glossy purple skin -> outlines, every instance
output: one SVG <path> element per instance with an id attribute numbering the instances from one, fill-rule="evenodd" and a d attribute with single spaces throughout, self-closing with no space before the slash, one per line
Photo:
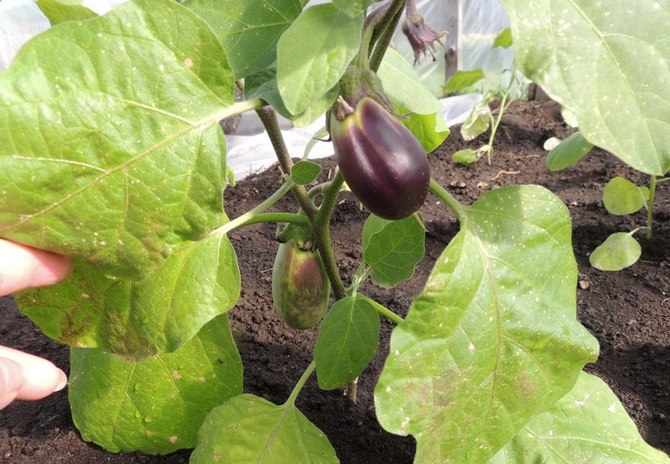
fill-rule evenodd
<path id="1" fill-rule="evenodd" d="M 421 207 L 427 196 L 430 178 L 429 164 L 423 148 L 411 132 L 382 106 L 367 96 L 359 101 L 353 114 L 348 115 L 340 122 L 332 115 L 330 125 L 330 130 L 337 162 L 344 178 L 354 195 L 370 212 L 385 219 L 394 220 L 402 219 L 411 215 Z"/>

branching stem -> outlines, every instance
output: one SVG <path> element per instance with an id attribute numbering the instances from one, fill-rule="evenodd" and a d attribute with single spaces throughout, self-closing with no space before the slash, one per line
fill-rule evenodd
<path id="1" fill-rule="evenodd" d="M 280 188 L 264 201 L 255 207 L 231 221 L 216 229 L 215 232 L 226 234 L 235 229 L 258 222 L 278 222 L 280 221 L 255 220 L 276 203 L 290 191 L 295 185 L 293 181 L 289 179 L 286 183 L 283 184 Z M 282 222 L 296 222 L 298 218 L 289 218 L 287 215 Z M 295 217 L 300 215 L 291 215 Z"/>
<path id="2" fill-rule="evenodd" d="M 281 133 L 281 130 L 278 123 L 275 111 L 271 108 L 265 107 L 256 110 L 257 113 L 264 127 L 267 132 L 283 173 L 287 176 L 290 176 L 293 163 Z M 313 202 L 308 197 L 307 192 L 304 186 L 293 184 L 292 191 L 298 203 L 307 216 L 311 221 L 316 215 L 317 209 Z"/>

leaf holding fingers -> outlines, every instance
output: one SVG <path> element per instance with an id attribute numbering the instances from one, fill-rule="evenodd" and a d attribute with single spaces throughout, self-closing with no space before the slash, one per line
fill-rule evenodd
<path id="1" fill-rule="evenodd" d="M 0 236 L 30 245 L 86 259 L 103 272 L 123 279 L 140 279 L 156 269 L 171 252 L 192 240 L 198 240 L 224 220 L 221 195 L 225 184 L 225 145 L 218 121 L 233 112 L 233 78 L 218 40 L 198 17 L 175 2 L 139 0 L 121 5 L 107 15 L 81 22 L 70 21 L 42 33 L 24 46 L 9 69 L 0 75 L 0 136 L 5 141 L 0 147 Z"/>

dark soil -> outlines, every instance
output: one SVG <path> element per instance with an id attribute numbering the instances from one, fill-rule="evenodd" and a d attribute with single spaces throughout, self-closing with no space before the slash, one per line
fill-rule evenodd
<path id="1" fill-rule="evenodd" d="M 543 142 L 550 136 L 565 137 L 572 131 L 560 121 L 559 107 L 551 102 L 516 103 L 505 118 L 496 142 L 491 166 L 483 159 L 470 168 L 452 164 L 449 154 L 464 147 L 478 147 L 482 140 L 465 144 L 456 130 L 430 159 L 435 179 L 468 205 L 485 191 L 507 184 L 541 183 L 560 196 L 571 210 L 574 228 L 573 245 L 579 265 L 578 312 L 580 320 L 601 342 L 601 359 L 586 369 L 604 379 L 615 391 L 649 443 L 670 453 L 670 218 L 670 187 L 660 184 L 655 208 L 654 241 L 642 239 L 643 255 L 639 263 L 617 274 L 600 272 L 589 266 L 588 254 L 613 231 L 628 231 L 645 224 L 643 212 L 625 218 L 608 215 L 601 204 L 601 193 L 606 182 L 615 175 L 624 175 L 633 181 L 646 182 L 645 176 L 631 170 L 612 156 L 598 149 L 573 168 L 553 174 L 546 169 Z M 276 402 L 283 402 L 309 362 L 316 332 L 291 330 L 275 316 L 270 299 L 271 270 L 275 251 L 274 225 L 256 225 L 230 235 L 237 252 L 245 286 L 238 306 L 230 314 L 245 367 L 245 390 Z M 412 463 L 414 439 L 394 436 L 383 431 L 375 420 L 372 391 L 387 353 L 391 324 L 383 323 L 380 352 L 374 362 L 360 377 L 357 405 L 339 391 L 320 391 L 312 378 L 299 397 L 298 406 L 329 437 L 342 463 Z M 80 464 L 101 463 L 186 463 L 190 452 L 184 451 L 160 458 L 135 454 L 113 455 L 82 441 L 71 420 L 65 391 L 37 403 L 16 402 L 0 413 L 0 463 L 57 463 Z M 454 216 L 431 196 L 422 210 L 428 231 L 426 257 L 411 280 L 390 291 L 369 285 L 363 290 L 403 316 L 412 298 L 420 292 L 435 260 L 459 228 Z M 0 299 L 0 343 L 43 356 L 68 370 L 68 350 L 43 336 L 33 324 L 18 313 L 11 298 Z M 332 235 L 343 275 L 349 279 L 361 257 L 359 239 L 365 215 L 349 195 L 344 195 L 333 220 Z M 280 185 L 280 172 L 275 168 L 246 180 L 226 193 L 226 210 L 232 218 L 254 206 Z M 281 206 L 296 210 L 288 198 Z M 326 172 L 334 166 L 331 160 L 325 160 Z"/>

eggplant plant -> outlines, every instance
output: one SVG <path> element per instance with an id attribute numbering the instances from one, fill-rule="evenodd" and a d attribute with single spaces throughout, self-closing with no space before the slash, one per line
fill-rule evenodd
<path id="1" fill-rule="evenodd" d="M 598 342 L 576 319 L 577 266 L 572 250 L 569 211 L 557 196 L 541 186 L 516 185 L 487 192 L 471 205 L 463 205 L 427 173 L 425 157 L 449 135 L 439 114 L 440 104 L 422 85 L 408 62 L 387 47 L 405 1 L 337 0 L 305 8 L 305 0 L 132 0 L 99 17 L 70 2 L 39 2 L 58 25 L 30 40 L 0 78 L 0 186 L 0 236 L 74 257 L 73 273 L 59 285 L 17 293 L 18 306 L 51 338 L 71 346 L 70 401 L 73 419 L 83 438 L 109 450 L 161 454 L 192 447 L 191 463 L 336 463 L 339 457 L 326 436 L 297 409 L 296 399 L 312 374 L 324 391 L 343 388 L 359 376 L 376 353 L 382 317 L 394 325 L 388 358 L 373 393 L 379 424 L 394 435 L 413 435 L 417 444 L 415 463 L 485 463 L 586 462 L 669 463 L 669 457 L 647 445 L 608 386 L 582 369 L 598 357 Z M 225 314 L 235 307 L 242 284 L 229 232 L 261 221 L 296 230 L 318 257 L 334 299 L 321 322 L 312 360 L 283 404 L 242 392 L 242 365 Z M 563 7 L 541 0 L 530 10 L 525 2 L 506 0 L 522 70 L 558 97 L 573 83 L 555 79 L 562 63 L 546 52 L 593 53 L 578 34 L 552 34 L 563 19 L 586 35 L 604 14 L 585 0 Z M 238 217 L 228 218 L 222 198 L 228 183 L 225 140 L 218 121 L 253 110 L 263 122 L 285 178 L 282 186 L 262 203 Z M 428 189 L 460 223 L 460 230 L 440 255 L 422 292 L 412 302 L 404 318 L 363 293 L 359 284 L 366 279 L 390 288 L 410 277 L 424 254 L 424 231 L 419 209 Z M 361 237 L 363 256 L 352 287 L 344 287 L 330 242 L 329 224 L 346 180 L 363 205 L 386 218 L 370 214 Z M 305 125 L 327 113 L 340 170 L 324 182 L 316 181 L 320 169 L 308 160 L 294 163 L 282 139 L 276 113 Z M 667 133 L 648 118 L 640 139 L 621 146 L 650 149 L 633 153 L 602 143 L 620 156 L 638 160 L 656 175 L 670 167 Z M 281 252 L 276 278 L 281 308 L 302 299 L 300 273 Z M 641 26 L 612 41 L 641 34 L 641 44 L 659 43 L 642 55 L 668 58 L 667 43 L 650 34 L 655 28 Z M 670 10 L 664 4 L 643 0 L 635 3 L 635 18 L 670 18 Z M 648 74 L 637 74 L 637 56 L 627 53 L 618 70 L 639 88 Z M 602 125 L 617 122 L 615 105 L 606 122 L 594 121 L 585 136 L 600 144 Z M 624 4 L 608 9 L 608 22 L 631 23 Z M 269 210 L 288 194 L 296 200 L 293 212 Z M 325 301 L 326 284 L 305 289 Z M 667 112 L 668 102 L 636 108 Z M 386 213 L 389 200 L 399 204 L 397 215 Z M 235 86 L 244 90 L 244 101 L 234 102 Z M 583 127 L 591 116 L 576 111 Z M 663 88 L 653 75 L 649 89 Z M 367 190 L 361 180 L 383 188 Z"/>

